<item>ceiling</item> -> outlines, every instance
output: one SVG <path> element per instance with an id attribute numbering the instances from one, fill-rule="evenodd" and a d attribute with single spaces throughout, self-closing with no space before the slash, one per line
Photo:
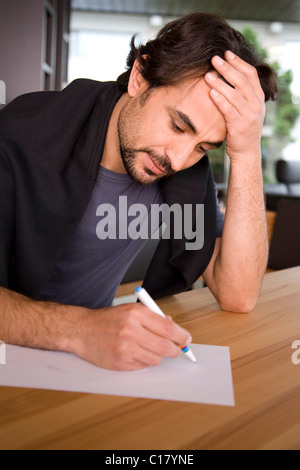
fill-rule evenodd
<path id="1" fill-rule="evenodd" d="M 274 22 L 274 21 L 285 22 L 300 23 L 300 0 L 72 0 L 72 9 L 76 10 L 126 14 L 131 14 L 173 16 L 178 17 L 196 11 L 211 12 L 219 14 L 227 19 L 238 20 L 246 20 Z"/>

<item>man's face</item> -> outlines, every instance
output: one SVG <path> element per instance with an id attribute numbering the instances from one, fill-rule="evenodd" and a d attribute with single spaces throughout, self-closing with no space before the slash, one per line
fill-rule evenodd
<path id="1" fill-rule="evenodd" d="M 209 93 L 210 89 L 203 79 L 191 79 L 172 87 L 163 87 L 151 90 L 148 97 L 144 95 L 145 87 L 128 101 L 122 109 L 119 117 L 118 130 L 121 154 L 125 168 L 130 176 L 138 183 L 146 185 L 190 167 L 197 163 L 210 149 L 219 147 L 226 138 L 226 128 L 225 119 L 210 98 Z"/>

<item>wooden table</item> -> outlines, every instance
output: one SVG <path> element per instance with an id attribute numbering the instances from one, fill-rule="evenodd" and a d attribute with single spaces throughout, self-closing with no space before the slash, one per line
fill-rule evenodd
<path id="1" fill-rule="evenodd" d="M 236 406 L 232 408 L 152 400 L 48 391 L 5 388 L 0 388 L 0 449 L 116 449 L 121 450 L 166 449 L 175 451 L 205 449 L 300 449 L 300 365 L 292 364 L 292 343 L 300 338 L 300 267 L 266 275 L 259 304 L 253 314 L 243 315 L 221 312 L 208 289 L 194 291 L 162 300 L 160 304 L 167 314 L 173 314 L 176 321 L 191 331 L 194 343 L 229 346 L 231 353 Z"/>

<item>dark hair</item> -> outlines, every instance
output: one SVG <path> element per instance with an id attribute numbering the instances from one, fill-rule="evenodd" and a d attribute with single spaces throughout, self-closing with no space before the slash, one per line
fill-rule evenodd
<path id="1" fill-rule="evenodd" d="M 257 69 L 266 100 L 275 99 L 278 92 L 277 78 L 274 70 L 267 64 L 263 62 L 254 49 L 240 33 L 232 28 L 224 19 L 216 15 L 201 13 L 193 13 L 168 24 L 160 31 L 155 39 L 136 48 L 134 35 L 131 42 L 131 49 L 127 61 L 127 71 L 120 76 L 117 81 L 119 89 L 123 92 L 127 92 L 129 79 L 134 63 L 138 60 L 143 77 L 149 82 L 150 88 L 173 85 L 186 78 L 202 77 L 208 72 L 213 70 L 211 60 L 216 54 L 223 58 L 228 49 Z"/>

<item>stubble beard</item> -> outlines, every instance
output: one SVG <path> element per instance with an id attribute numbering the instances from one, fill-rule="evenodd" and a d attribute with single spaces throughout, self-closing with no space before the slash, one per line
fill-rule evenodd
<path id="1" fill-rule="evenodd" d="M 150 185 L 162 179 L 175 174 L 171 166 L 169 159 L 165 156 L 160 156 L 150 148 L 133 149 L 130 144 L 130 140 L 135 141 L 135 130 L 130 129 L 131 133 L 127 131 L 125 122 L 128 115 L 128 109 L 125 107 L 120 114 L 118 124 L 118 133 L 120 152 L 123 164 L 128 175 L 137 183 L 144 186 Z M 140 172 L 137 165 L 138 155 L 142 153 L 148 154 L 157 166 L 165 170 L 164 176 L 158 176 L 148 168 L 144 167 Z M 147 174 L 150 178 L 144 175 Z M 133 128 L 137 127 L 135 124 Z"/>

